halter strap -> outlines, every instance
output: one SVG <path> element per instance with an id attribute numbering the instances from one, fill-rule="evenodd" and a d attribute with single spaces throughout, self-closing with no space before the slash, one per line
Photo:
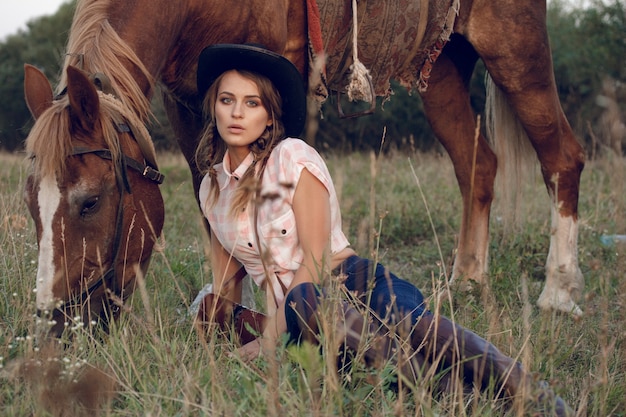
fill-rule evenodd
<path id="1" fill-rule="evenodd" d="M 64 312 L 72 306 L 83 305 L 90 295 L 95 291 L 104 285 L 113 294 L 118 297 L 123 297 L 123 288 L 118 288 L 116 277 L 116 266 L 118 259 L 121 245 L 124 214 L 124 191 L 131 193 L 130 185 L 127 178 L 125 169 L 127 165 L 126 159 L 133 160 L 124 155 L 124 163 L 113 160 L 110 149 L 91 149 L 84 147 L 75 147 L 69 156 L 74 156 L 88 154 L 94 154 L 105 160 L 109 160 L 122 166 L 116 167 L 115 171 L 121 173 L 121 175 L 116 174 L 116 181 L 120 199 L 119 200 L 115 224 L 115 233 L 112 247 L 113 259 L 109 269 L 93 282 L 77 297 L 64 303 L 59 309 Z M 117 309 L 115 305 L 109 305 L 110 310 L 115 313 Z"/>
<path id="2" fill-rule="evenodd" d="M 164 179 L 164 175 L 146 164 L 143 164 L 123 153 L 120 160 L 114 160 L 111 151 L 105 148 L 99 149 L 95 149 L 84 147 L 74 147 L 72 153 L 68 156 L 75 156 L 89 154 L 93 154 L 103 159 L 111 161 L 115 164 L 116 180 L 120 198 L 117 213 L 115 224 L 115 234 L 112 246 L 113 259 L 111 265 L 108 270 L 92 283 L 77 297 L 64 303 L 60 308 L 61 311 L 65 311 L 74 305 L 83 305 L 90 295 L 104 285 L 112 294 L 124 300 L 123 288 L 119 288 L 116 277 L 116 266 L 118 261 L 122 238 L 123 229 L 124 209 L 123 198 L 125 192 L 132 193 L 129 181 L 126 174 L 126 168 L 130 168 L 138 172 L 144 177 L 158 184 L 162 183 Z M 119 132 L 131 132 L 126 124 L 116 125 Z M 110 311 L 115 314 L 119 310 L 119 306 L 109 304 Z M 102 320 L 107 318 L 103 315 Z"/>
<path id="3" fill-rule="evenodd" d="M 114 114 L 113 117 L 116 127 L 119 132 L 128 132 L 132 134 L 140 149 L 144 158 L 149 166 L 158 172 L 158 165 L 156 159 L 156 155 L 151 140 L 150 136 L 145 126 L 133 126 L 126 121 L 125 117 L 121 114 Z M 87 75 L 89 79 L 100 93 L 101 100 L 103 95 L 112 97 L 118 100 L 117 94 L 113 88 L 109 77 L 105 74 L 98 72 Z M 61 92 L 54 97 L 54 100 L 59 100 L 67 94 L 67 85 Z M 154 180 L 160 184 L 163 180 L 162 178 L 160 181 Z"/>
<path id="4" fill-rule="evenodd" d="M 162 184 L 165 178 L 164 174 L 153 168 L 149 164 L 144 164 L 126 155 L 121 156 L 126 167 L 130 168 L 138 172 L 144 177 L 158 184 Z M 112 154 L 110 150 L 105 148 L 99 149 L 93 149 L 85 147 L 75 147 L 70 156 L 72 156 L 92 153 L 103 159 L 113 160 Z M 128 191 L 130 187 L 126 187 Z"/>

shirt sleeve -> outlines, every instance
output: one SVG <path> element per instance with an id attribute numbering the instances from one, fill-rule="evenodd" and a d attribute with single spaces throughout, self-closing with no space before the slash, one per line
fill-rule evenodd
<path id="1" fill-rule="evenodd" d="M 302 173 L 305 168 L 322 183 L 331 195 L 334 193 L 334 189 L 329 171 L 323 159 L 315 149 L 299 139 L 286 139 L 278 149 L 279 153 L 277 161 L 280 165 L 277 179 L 279 184 L 289 185 L 289 202 L 292 203 L 296 188 Z"/>

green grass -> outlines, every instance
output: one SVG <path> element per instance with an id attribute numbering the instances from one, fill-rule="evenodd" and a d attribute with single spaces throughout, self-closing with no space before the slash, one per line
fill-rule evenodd
<path id="1" fill-rule="evenodd" d="M 461 416 L 518 415 L 501 411 L 488 394 L 466 398 L 462 402 L 450 397 L 432 399 L 430 381 L 421 381 L 415 389 L 396 394 L 385 388 L 385 379 L 373 371 L 356 365 L 344 378 L 337 378 L 333 370 L 334 361 L 305 346 L 299 349 L 277 348 L 276 361 L 263 358 L 248 364 L 231 355 L 234 346 L 217 335 L 200 335 L 186 316 L 187 307 L 199 289 L 209 281 L 210 271 L 204 254 L 205 239 L 188 172 L 181 156 L 170 154 L 159 156 L 166 179 L 162 189 L 167 207 L 162 249 L 155 253 L 144 284 L 129 301 L 127 311 L 108 337 L 95 338 L 81 328 L 72 330 L 73 342 L 50 353 L 37 336 L 34 299 L 37 248 L 33 226 L 21 197 L 29 166 L 22 156 L 0 155 L 0 355 L 0 415 L 15 416 L 107 415 L 112 416 L 262 416 L 266 415 L 327 416 L 448 415 Z M 590 161 L 584 171 L 580 202 L 579 259 L 587 282 L 581 306 L 586 314 L 579 321 L 560 314 L 540 312 L 534 303 L 543 287 L 543 267 L 547 252 L 550 223 L 548 197 L 539 175 L 524 187 L 523 224 L 510 234 L 497 219 L 504 216 L 497 201 L 493 211 L 490 271 L 491 295 L 455 294 L 452 304 L 445 301 L 438 308 L 496 344 L 502 351 L 521 360 L 525 366 L 550 383 L 583 416 L 626 416 L 626 278 L 626 246 L 604 247 L 599 242 L 600 234 L 626 233 L 625 160 Z M 461 202 L 452 167 L 446 156 L 407 154 L 391 154 L 375 160 L 367 154 L 325 155 L 340 194 L 346 234 L 361 255 L 376 257 L 397 274 L 415 283 L 429 297 L 451 267 L 459 224 Z M 100 411 L 84 411 L 76 406 L 78 398 L 88 399 L 90 381 L 102 388 L 114 383 L 115 396 L 103 399 Z"/>

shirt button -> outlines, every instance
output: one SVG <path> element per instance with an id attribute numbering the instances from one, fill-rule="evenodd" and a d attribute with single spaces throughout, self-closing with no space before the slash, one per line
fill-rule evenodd
<path id="1" fill-rule="evenodd" d="M 251 242 L 248 242 L 248 245 L 251 249 L 253 246 Z"/>
<path id="2" fill-rule="evenodd" d="M 281 232 L 281 234 L 285 235 L 287 232 L 285 229 L 282 229 Z"/>

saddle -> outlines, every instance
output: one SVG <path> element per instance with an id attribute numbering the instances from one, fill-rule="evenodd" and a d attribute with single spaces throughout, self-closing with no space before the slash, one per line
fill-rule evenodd
<path id="1" fill-rule="evenodd" d="M 313 86 L 316 96 L 320 101 L 320 90 L 345 92 L 349 82 L 350 69 L 357 58 L 370 72 L 376 96 L 387 97 L 391 94 L 390 79 L 395 79 L 408 88 L 415 88 L 421 92 L 426 90 L 431 69 L 452 32 L 459 7 L 459 0 L 447 0 L 443 1 L 423 0 L 400 2 L 393 0 L 363 1 L 358 2 L 321 0 L 307 0 L 309 23 L 310 52 L 313 72 L 318 68 L 314 59 L 323 56 L 325 60 L 321 78 L 323 86 Z"/>

